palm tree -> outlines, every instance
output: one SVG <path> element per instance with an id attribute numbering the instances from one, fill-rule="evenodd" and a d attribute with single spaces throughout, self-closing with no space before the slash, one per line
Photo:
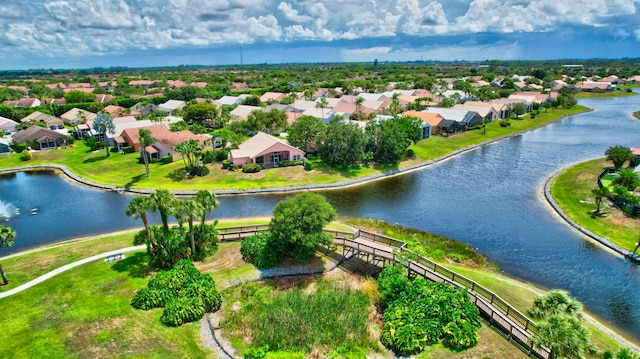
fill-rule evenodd
<path id="1" fill-rule="evenodd" d="M 176 202 L 176 197 L 171 193 L 167 190 L 162 189 L 158 189 L 156 192 L 150 195 L 150 199 L 155 202 L 155 207 L 158 211 L 160 213 L 161 219 L 165 233 L 168 233 L 169 229 L 168 224 L 168 217 L 169 213 L 172 213 Z"/>
<path id="2" fill-rule="evenodd" d="M 134 219 L 140 218 L 144 225 L 147 236 L 147 251 L 149 252 L 154 247 L 150 230 L 148 224 L 147 215 L 147 211 L 154 211 L 157 209 L 155 201 L 148 197 L 136 197 L 130 201 L 125 211 L 126 215 Z"/>
<path id="3" fill-rule="evenodd" d="M 610 192 L 607 187 L 602 187 L 595 189 L 593 189 L 592 192 L 594 194 L 597 207 L 595 214 L 599 214 L 601 209 L 601 206 L 603 202 L 604 198 L 606 198 L 610 193 Z"/>
<path id="4" fill-rule="evenodd" d="M 115 134 L 115 126 L 112 118 L 109 114 L 105 113 L 100 113 L 95 118 L 92 126 L 95 131 L 103 135 L 104 138 L 107 157 L 110 157 L 110 153 L 108 144 L 107 133 Z"/>
<path id="5" fill-rule="evenodd" d="M 15 230 L 8 226 L 0 224 L 0 249 L 5 246 L 9 247 L 13 245 L 16 234 Z M 3 281 L 3 285 L 8 285 L 8 280 L 1 265 L 0 266 L 0 272 Z"/>
<path id="6" fill-rule="evenodd" d="M 356 107 L 358 115 L 358 119 L 361 119 L 362 115 L 362 105 L 364 101 L 365 101 L 363 97 L 357 97 L 354 103 Z"/>
<path id="7" fill-rule="evenodd" d="M 146 173 L 146 177 L 148 178 L 150 177 L 149 164 L 149 159 L 146 151 L 146 147 L 151 145 L 157 141 L 152 135 L 150 130 L 144 129 L 140 129 L 139 132 L 140 151 L 144 161 Z"/>
<path id="8" fill-rule="evenodd" d="M 622 186 L 626 188 L 630 191 L 634 191 L 638 187 L 640 186 L 640 173 L 636 172 L 632 169 L 628 168 L 624 168 L 619 170 L 617 174 L 612 181 L 612 185 L 618 185 Z"/>
<path id="9" fill-rule="evenodd" d="M 326 98 L 322 97 L 316 104 L 316 107 L 321 109 L 322 114 L 322 118 L 323 122 L 325 120 L 324 111 L 325 108 L 328 104 L 328 100 L 327 102 Z"/>
<path id="10" fill-rule="evenodd" d="M 616 170 L 620 169 L 626 161 L 633 161 L 635 157 L 632 152 L 630 148 L 618 145 L 618 146 L 609 147 L 605 152 L 606 160 L 612 161 Z"/>
<path id="11" fill-rule="evenodd" d="M 204 236 L 205 232 L 205 228 L 206 216 L 207 212 L 213 211 L 219 204 L 216 198 L 214 193 L 209 191 L 203 190 L 199 190 L 196 194 L 194 198 L 201 206 L 202 210 L 200 217 L 202 235 Z"/>
<path id="12" fill-rule="evenodd" d="M 198 201 L 194 199 L 190 199 L 182 202 L 181 205 L 183 214 L 187 216 L 188 219 L 190 238 L 192 257 L 196 254 L 195 242 L 193 230 L 193 224 L 194 218 L 200 215 L 205 210 L 202 206 Z"/>

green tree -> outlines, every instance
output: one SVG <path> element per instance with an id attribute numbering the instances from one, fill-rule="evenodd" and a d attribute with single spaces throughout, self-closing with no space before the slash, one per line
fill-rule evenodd
<path id="1" fill-rule="evenodd" d="M 612 161 L 614 166 L 615 170 L 619 170 L 623 166 L 626 161 L 633 161 L 635 157 L 630 149 L 630 148 L 619 145 L 610 147 L 605 151 L 606 160 Z"/>
<path id="2" fill-rule="evenodd" d="M 5 246 L 9 247 L 13 245 L 16 236 L 16 232 L 10 227 L 6 225 L 0 224 L 0 250 Z M 0 264 L 0 274 L 2 277 L 3 285 L 8 285 L 8 280 L 3 269 Z"/>
<path id="3" fill-rule="evenodd" d="M 533 307 L 527 313 L 534 319 L 538 320 L 535 333 L 528 339 L 534 347 L 545 347 L 551 349 L 550 358 L 560 357 L 565 358 L 585 358 L 588 353 L 593 353 L 595 348 L 590 341 L 590 331 L 586 328 L 582 314 L 582 305 L 574 299 L 569 296 L 567 292 L 560 290 L 550 290 L 546 296 L 539 296 L 534 299 Z"/>
<path id="4" fill-rule="evenodd" d="M 382 164 L 389 163 L 396 163 L 401 159 L 407 147 L 407 136 L 394 121 L 389 120 L 376 123 L 372 121 L 369 122 L 365 130 L 365 134 L 367 138 L 367 144 L 365 148 L 365 152 L 371 152 L 375 161 Z"/>
<path id="5" fill-rule="evenodd" d="M 612 185 L 618 185 L 622 186 L 626 188 L 631 192 L 635 191 L 636 188 L 640 186 L 640 174 L 633 169 L 629 168 L 624 168 L 619 170 L 617 174 L 612 180 Z"/>
<path id="6" fill-rule="evenodd" d="M 410 116 L 395 116 L 392 120 L 405 134 L 406 138 L 410 140 L 414 143 L 416 143 L 422 139 L 423 131 L 423 121 L 416 117 Z"/>
<path id="7" fill-rule="evenodd" d="M 200 220 L 202 233 L 203 237 L 205 233 L 205 229 L 206 215 L 207 213 L 213 211 L 219 204 L 216 198 L 214 193 L 206 190 L 199 190 L 196 194 L 194 198 L 202 207 L 202 211 L 200 214 Z"/>
<path id="8" fill-rule="evenodd" d="M 115 134 L 115 126 L 113 123 L 113 118 L 108 114 L 104 113 L 100 113 L 95 118 L 92 126 L 95 131 L 103 135 L 106 149 L 107 157 L 110 157 L 110 153 L 108 143 L 108 134 Z"/>
<path id="9" fill-rule="evenodd" d="M 321 137 L 322 141 L 318 145 L 319 156 L 328 164 L 334 166 L 340 166 L 345 168 L 362 160 L 365 148 L 365 138 L 364 134 L 356 124 L 347 124 L 335 122 L 327 126 Z"/>
<path id="10" fill-rule="evenodd" d="M 168 224 L 168 215 L 173 212 L 173 209 L 176 203 L 176 199 L 175 195 L 171 193 L 167 190 L 162 189 L 158 189 L 156 192 L 150 195 L 150 199 L 155 202 L 155 207 L 158 211 L 160 215 L 163 227 L 164 232 L 168 233 L 169 229 Z"/>
<path id="11" fill-rule="evenodd" d="M 321 109 L 322 119 L 324 120 L 325 118 L 324 113 L 324 109 L 328 106 L 328 102 L 326 98 L 325 97 L 321 97 L 319 101 L 316 103 L 316 107 Z"/>
<path id="12" fill-rule="evenodd" d="M 87 93 L 77 90 L 73 90 L 64 94 L 65 102 L 70 104 L 73 103 L 78 103 L 95 102 L 97 96 L 93 93 Z"/>
<path id="13" fill-rule="evenodd" d="M 303 116 L 293 123 L 287 131 L 287 138 L 292 145 L 306 151 L 309 147 L 310 144 L 317 142 L 318 137 L 327 126 L 321 120 L 312 116 Z"/>
<path id="14" fill-rule="evenodd" d="M 176 152 L 180 153 L 183 158 L 185 164 L 185 168 L 189 171 L 199 166 L 198 155 L 202 152 L 203 148 L 196 139 L 192 139 L 179 143 L 175 148 Z"/>
<path id="15" fill-rule="evenodd" d="M 315 252 L 316 246 L 322 244 L 326 245 L 330 243 L 330 238 L 323 232 L 323 228 L 336 218 L 336 211 L 326 200 L 323 196 L 310 192 L 305 192 L 278 202 L 273 211 L 273 217 L 270 222 L 269 229 L 273 237 L 272 244 L 274 248 L 282 257 L 288 255 L 297 260 L 309 259 Z"/>
<path id="16" fill-rule="evenodd" d="M 150 253 L 154 246 L 148 222 L 147 212 L 151 212 L 156 211 L 156 203 L 151 198 L 147 197 L 136 197 L 129 202 L 125 211 L 126 215 L 134 219 L 140 218 L 144 225 L 147 238 L 147 252 Z"/>
<path id="17" fill-rule="evenodd" d="M 190 242 L 192 257 L 196 255 L 196 250 L 194 234 L 194 229 L 193 222 L 194 224 L 194 219 L 200 217 L 204 209 L 198 201 L 194 199 L 188 199 L 190 200 L 181 201 L 180 205 L 184 214 L 188 219 Z"/>
<path id="18" fill-rule="evenodd" d="M 145 165 L 146 177 L 148 178 L 150 177 L 149 162 L 149 158 L 146 149 L 147 146 L 150 146 L 156 142 L 156 139 L 152 135 L 150 130 L 146 129 L 140 129 L 139 132 L 140 151 Z"/>
<path id="19" fill-rule="evenodd" d="M 357 115 L 358 119 L 361 120 L 362 120 L 362 110 L 363 104 L 365 100 L 363 97 L 357 97 L 354 103 L 356 107 Z"/>
<path id="20" fill-rule="evenodd" d="M 214 105 L 207 102 L 202 102 L 190 105 L 185 109 L 183 114 L 184 120 L 188 123 L 197 123 L 206 126 L 211 127 L 217 124 L 216 128 L 217 127 L 221 127 L 219 121 L 219 112 L 217 106 Z"/>
<path id="21" fill-rule="evenodd" d="M 510 110 L 513 116 L 519 116 L 525 113 L 526 111 L 526 105 L 523 103 L 518 102 L 516 103 L 512 103 L 510 107 Z"/>
<path id="22" fill-rule="evenodd" d="M 287 117 L 286 113 L 277 109 L 273 109 L 267 112 L 258 110 L 250 112 L 246 122 L 246 127 L 249 131 L 256 132 L 261 131 L 269 134 L 273 134 L 287 127 Z"/>
<path id="23" fill-rule="evenodd" d="M 261 100 L 259 99 L 261 98 L 256 95 L 251 95 L 243 100 L 242 103 L 243 105 L 256 106 L 261 106 L 262 104 Z"/>

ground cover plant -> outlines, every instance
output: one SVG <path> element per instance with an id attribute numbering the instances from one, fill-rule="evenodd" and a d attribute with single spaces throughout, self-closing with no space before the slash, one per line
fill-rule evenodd
<path id="1" fill-rule="evenodd" d="M 268 347 L 268 351 L 313 353 L 322 357 L 341 355 L 365 358 L 368 351 L 379 350 L 376 337 L 370 331 L 370 323 L 369 314 L 373 307 L 372 300 L 366 293 L 340 285 L 339 281 L 334 282 L 320 279 L 303 282 L 299 285 L 274 282 L 248 284 L 234 289 L 227 294 L 235 309 L 227 311 L 224 320 L 224 330 L 236 348 L 245 353 L 252 348 L 264 348 Z"/>
<path id="2" fill-rule="evenodd" d="M 381 305 L 384 310 L 384 325 L 382 329 L 381 342 L 388 348 L 404 356 L 420 353 L 429 346 L 442 342 L 444 346 L 456 351 L 464 350 L 474 347 L 479 341 L 478 331 L 482 323 L 478 309 L 471 301 L 466 290 L 446 283 L 434 283 L 420 277 L 409 281 L 406 271 L 403 267 L 397 265 L 384 268 L 378 278 L 378 284 L 381 294 Z"/>
<path id="3" fill-rule="evenodd" d="M 210 275 L 200 273 L 190 260 L 179 260 L 172 269 L 155 274 L 150 278 L 147 286 L 136 292 L 131 301 L 131 306 L 137 309 L 149 310 L 155 308 L 165 308 L 159 320 L 164 324 L 173 327 L 201 319 L 205 313 L 218 311 L 222 302 L 221 295 L 217 290 L 214 281 Z"/>

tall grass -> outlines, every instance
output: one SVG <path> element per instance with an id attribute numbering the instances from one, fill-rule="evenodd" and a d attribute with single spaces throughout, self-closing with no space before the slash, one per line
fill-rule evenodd
<path id="1" fill-rule="evenodd" d="M 225 299 L 231 303 L 239 301 L 244 304 L 240 310 L 229 313 L 225 318 L 226 329 L 232 337 L 232 342 L 237 343 L 241 341 L 239 337 L 251 333 L 250 338 L 242 337 L 243 342 L 251 342 L 250 346 L 259 346 L 268 345 L 270 350 L 287 351 L 302 351 L 308 353 L 315 351 L 332 351 L 357 357 L 365 357 L 368 350 L 378 348 L 377 341 L 369 331 L 369 310 L 372 305 L 366 294 L 357 290 L 335 287 L 328 282 L 320 280 L 312 284 L 313 290 L 296 287 L 280 290 L 268 285 L 260 284 L 245 285 L 234 292 L 234 299 Z"/>

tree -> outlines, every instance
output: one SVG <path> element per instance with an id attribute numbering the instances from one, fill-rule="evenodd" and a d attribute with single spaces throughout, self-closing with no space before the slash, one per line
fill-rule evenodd
<path id="1" fill-rule="evenodd" d="M 322 140 L 318 145 L 319 156 L 329 165 L 345 167 L 356 163 L 362 160 L 365 148 L 365 138 L 363 133 L 357 125 L 353 124 L 335 123 L 331 123 L 325 130 L 321 136 Z"/>
<path id="2" fill-rule="evenodd" d="M 322 119 L 324 120 L 325 118 L 324 113 L 324 109 L 328 106 L 328 102 L 326 98 L 325 97 L 321 97 L 319 101 L 316 103 L 316 107 L 321 109 Z"/>
<path id="3" fill-rule="evenodd" d="M 397 116 L 390 120 L 397 124 L 400 129 L 405 133 L 406 138 L 410 140 L 414 143 L 416 143 L 422 139 L 423 133 L 423 121 L 416 117 L 410 116 Z"/>
<path id="4" fill-rule="evenodd" d="M 595 198 L 595 202 L 597 206 L 597 210 L 593 213 L 598 214 L 599 214 L 601 209 L 601 206 L 603 202 L 604 198 L 606 198 L 610 193 L 610 192 L 607 187 L 602 186 L 596 189 L 593 189 L 592 192 L 594 194 Z"/>
<path id="5" fill-rule="evenodd" d="M 144 224 L 145 230 L 147 237 L 147 248 L 148 254 L 154 247 L 150 229 L 148 223 L 147 215 L 147 211 L 151 212 L 156 211 L 156 203 L 151 198 L 147 197 L 136 197 L 129 202 L 125 211 L 126 215 L 134 219 L 140 218 Z"/>
<path id="6" fill-rule="evenodd" d="M 361 119 L 362 115 L 362 106 L 365 100 L 363 97 L 357 97 L 354 103 L 356 107 L 358 120 L 359 119 Z"/>
<path id="7" fill-rule="evenodd" d="M 78 103 L 95 102 L 96 98 L 96 95 L 92 93 L 87 93 L 77 90 L 73 90 L 64 94 L 65 103 Z"/>
<path id="8" fill-rule="evenodd" d="M 162 189 L 158 189 L 156 192 L 150 195 L 150 199 L 155 202 L 155 207 L 158 211 L 161 217 L 164 232 L 168 233 L 169 229 L 168 224 L 168 215 L 173 212 L 173 208 L 175 205 L 176 199 L 175 195 L 174 195 L 167 190 Z"/>
<path id="9" fill-rule="evenodd" d="M 283 256 L 288 255 L 297 260 L 309 259 L 315 252 L 317 244 L 330 244 L 330 238 L 323 232 L 323 228 L 336 218 L 336 211 L 326 200 L 323 196 L 310 192 L 305 192 L 279 202 L 273 210 L 273 217 L 269 225 L 269 229 L 273 237 L 272 243 L 273 249 Z"/>
<path id="10" fill-rule="evenodd" d="M 293 123 L 287 131 L 287 138 L 292 145 L 306 151 L 311 143 L 316 143 L 318 136 L 326 127 L 322 120 L 312 116 L 303 116 Z"/>
<path id="11" fill-rule="evenodd" d="M 382 164 L 398 162 L 402 157 L 407 147 L 407 136 L 394 121 L 388 120 L 377 123 L 373 122 L 369 122 L 365 130 L 365 134 L 367 138 L 367 145 L 364 152 L 371 152 L 375 161 Z"/>
<path id="12" fill-rule="evenodd" d="M 16 236 L 16 232 L 10 227 L 6 225 L 0 224 L 0 249 L 5 246 L 9 247 L 13 245 Z M 2 277 L 3 285 L 8 285 L 8 280 L 3 269 L 0 264 L 0 274 Z"/>
<path id="13" fill-rule="evenodd" d="M 262 103 L 259 96 L 255 95 L 251 95 L 243 100 L 242 104 L 244 105 L 255 106 L 261 106 Z"/>
<path id="14" fill-rule="evenodd" d="M 539 296 L 534 299 L 533 307 L 527 313 L 534 319 L 538 320 L 535 333 L 528 339 L 534 347 L 546 347 L 550 349 L 550 358 L 552 359 L 558 356 L 565 358 L 585 358 L 587 353 L 592 353 L 596 348 L 590 343 L 589 330 L 585 327 L 582 315 L 582 305 L 574 299 L 569 296 L 567 292 L 560 290 L 552 290 L 545 296 Z"/>
<path id="15" fill-rule="evenodd" d="M 216 124 L 220 125 L 219 121 L 216 120 L 219 118 L 219 113 L 218 108 L 214 105 L 207 102 L 202 102 L 190 105 L 185 109 L 183 116 L 184 120 L 188 123 L 197 123 L 202 125 L 211 127 Z"/>
<path id="16" fill-rule="evenodd" d="M 219 204 L 216 198 L 214 193 L 206 190 L 199 190 L 196 194 L 194 198 L 202 207 L 202 211 L 200 215 L 200 218 L 202 234 L 204 236 L 205 232 L 205 228 L 206 216 L 207 212 L 213 211 Z"/>
<path id="17" fill-rule="evenodd" d="M 198 155 L 202 152 L 203 148 L 196 139 L 192 139 L 190 140 L 184 141 L 175 146 L 175 150 L 182 155 L 185 164 L 185 168 L 189 171 L 199 166 L 198 159 Z"/>
<path id="18" fill-rule="evenodd" d="M 616 171 L 620 169 L 626 161 L 633 161 L 635 157 L 630 149 L 630 148 L 619 145 L 616 146 L 610 147 L 605 151 L 606 160 L 614 162 L 613 163 Z"/>
<path id="19" fill-rule="evenodd" d="M 286 113 L 277 109 L 273 109 L 268 112 L 257 110 L 251 112 L 248 117 L 246 123 L 246 127 L 249 131 L 256 132 L 261 131 L 272 135 L 282 129 L 285 129 L 287 124 L 287 117 Z"/>
<path id="20" fill-rule="evenodd" d="M 97 132 L 103 135 L 106 149 L 107 157 L 110 157 L 110 152 L 109 150 L 107 134 L 115 134 L 115 126 L 112 118 L 109 114 L 105 113 L 100 113 L 95 117 L 93 124 L 93 129 Z"/>
<path id="21" fill-rule="evenodd" d="M 150 130 L 146 129 L 140 129 L 139 132 L 140 151 L 145 165 L 146 177 L 149 178 L 150 176 L 149 164 L 149 160 L 148 155 L 146 151 L 146 146 L 150 146 L 156 142 L 156 139 L 152 135 Z"/>
<path id="22" fill-rule="evenodd" d="M 523 103 L 518 102 L 516 103 L 512 103 L 510 107 L 510 109 L 513 115 L 515 116 L 519 116 L 525 113 L 526 111 L 526 105 Z"/>
<path id="23" fill-rule="evenodd" d="M 619 170 L 617 174 L 612 180 L 612 185 L 618 185 L 622 186 L 626 188 L 630 191 L 633 192 L 636 188 L 640 186 L 640 174 L 633 169 L 629 168 L 624 168 Z"/>
<path id="24" fill-rule="evenodd" d="M 187 216 L 189 228 L 190 241 L 192 257 L 196 255 L 196 249 L 194 235 L 194 230 L 193 226 L 194 218 L 200 217 L 204 209 L 198 201 L 194 199 L 188 199 L 190 200 L 181 201 L 180 205 L 183 214 Z"/>

